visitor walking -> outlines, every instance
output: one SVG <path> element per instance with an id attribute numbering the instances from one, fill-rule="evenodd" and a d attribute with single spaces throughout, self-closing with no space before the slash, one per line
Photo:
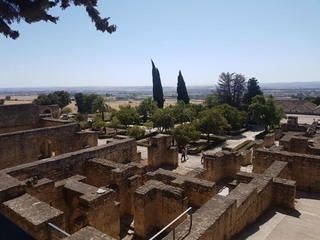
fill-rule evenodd
<path id="1" fill-rule="evenodd" d="M 202 149 L 201 154 L 201 164 L 204 164 L 204 151 Z"/>
<path id="2" fill-rule="evenodd" d="M 188 154 L 188 146 L 186 144 L 185 149 L 185 157 L 187 161 L 189 159 Z"/>
<path id="3" fill-rule="evenodd" d="M 185 147 L 183 147 L 182 150 L 181 158 L 181 162 L 185 162 L 186 160 L 186 154 Z"/>

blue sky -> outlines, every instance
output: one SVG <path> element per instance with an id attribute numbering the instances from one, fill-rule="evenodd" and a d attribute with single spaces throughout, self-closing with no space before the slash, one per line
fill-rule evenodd
<path id="1" fill-rule="evenodd" d="M 151 85 L 151 57 L 159 69 L 164 87 L 176 85 L 178 71 L 182 70 L 187 85 L 214 85 L 217 81 L 219 74 L 224 71 L 243 73 L 248 77 L 254 76 L 262 82 L 283 82 L 320 81 L 320 0 L 141 0 L 100 0 L 99 9 L 102 15 L 111 17 L 111 21 L 118 26 L 118 31 L 111 35 L 97 31 L 83 8 L 71 8 L 65 11 L 58 9 L 52 11 L 61 17 L 57 25 L 42 22 L 34 24 L 19 24 L 14 26 L 22 34 L 16 41 L 0 36 L 0 87 L 75 86 L 140 86 Z"/>

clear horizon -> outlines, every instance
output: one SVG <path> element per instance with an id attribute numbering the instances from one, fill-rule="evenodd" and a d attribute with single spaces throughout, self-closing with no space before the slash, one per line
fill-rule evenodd
<path id="1" fill-rule="evenodd" d="M 121 2 L 117 1 L 100 1 L 99 9 L 102 16 L 111 16 L 111 22 L 118 26 L 118 31 L 111 35 L 96 31 L 94 26 L 82 8 L 71 8 L 65 11 L 58 9 L 54 11 L 60 18 L 57 24 L 40 22 L 35 24 L 17 24 L 13 27 L 21 32 L 20 38 L 14 41 L 1 36 L 0 52 L 1 80 L 0 88 L 69 87 L 79 87 L 102 86 L 106 87 L 151 86 L 152 80 L 150 59 L 153 59 L 160 72 L 163 86 L 175 87 L 177 79 L 178 71 L 182 70 L 187 86 L 214 86 L 217 82 L 219 74 L 226 71 L 241 73 L 248 77 L 255 77 L 262 83 L 319 82 L 320 78 L 319 64 L 320 60 L 320 16 L 317 12 L 320 8 L 320 1 L 314 0 L 301 1 L 297 0 L 276 0 L 262 1 L 246 0 L 240 1 L 232 0 L 223 2 L 207 0 L 200 1 L 192 0 L 188 1 L 176 0 L 151 1 L 143 0 L 136 2 L 126 0 Z"/>

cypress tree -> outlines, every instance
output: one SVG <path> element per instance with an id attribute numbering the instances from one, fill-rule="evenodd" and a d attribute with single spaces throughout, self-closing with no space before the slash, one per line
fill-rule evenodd
<path id="1" fill-rule="evenodd" d="M 151 59 L 152 64 L 152 68 L 153 86 L 153 100 L 158 104 L 156 105 L 160 108 L 163 108 L 164 104 L 163 88 L 162 87 L 160 75 L 158 68 L 157 68 L 152 60 Z"/>
<path id="2" fill-rule="evenodd" d="M 181 71 L 179 71 L 177 87 L 177 95 L 178 93 L 177 99 L 178 101 L 182 101 L 186 104 L 189 104 L 190 101 L 184 79 L 181 73 Z"/>

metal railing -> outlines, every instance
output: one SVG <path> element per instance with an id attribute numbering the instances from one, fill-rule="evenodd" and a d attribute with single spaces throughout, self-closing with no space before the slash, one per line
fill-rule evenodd
<path id="1" fill-rule="evenodd" d="M 188 214 L 190 217 L 190 221 L 188 233 L 189 232 L 191 231 L 192 223 L 192 213 L 188 213 L 192 210 L 192 207 L 189 207 L 187 210 L 182 213 L 172 221 L 156 234 L 149 239 L 149 240 L 153 240 L 155 239 L 161 234 L 169 228 L 175 223 L 179 220 L 185 215 Z M 173 240 L 175 240 L 175 231 L 176 227 L 174 227 L 172 231 L 173 235 Z"/>
<path id="2" fill-rule="evenodd" d="M 48 223 L 49 227 L 53 228 L 53 229 L 62 234 L 66 236 L 67 237 L 72 236 L 70 234 L 60 228 L 55 225 L 51 223 Z"/>

